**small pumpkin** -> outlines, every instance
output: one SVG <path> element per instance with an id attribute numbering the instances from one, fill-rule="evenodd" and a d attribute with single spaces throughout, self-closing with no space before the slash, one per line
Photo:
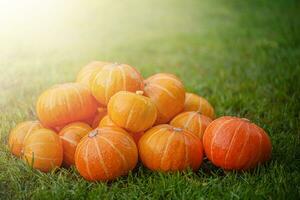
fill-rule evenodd
<path id="1" fill-rule="evenodd" d="M 98 104 L 91 94 L 88 88 L 83 85 L 79 83 L 67 83 L 54 86 L 41 94 L 38 99 L 36 107 L 38 117 L 44 126 L 53 128 L 58 127 L 64 126 L 69 123 L 77 121 L 83 121 L 90 118 L 94 116 L 97 111 Z"/>
<path id="2" fill-rule="evenodd" d="M 197 111 L 206 116 L 212 119 L 216 118 L 215 117 L 215 114 L 214 109 L 210 103 L 204 98 L 200 96 L 193 93 L 186 93 L 184 107 L 184 111 Z"/>
<path id="3" fill-rule="evenodd" d="M 159 124 L 168 123 L 172 118 L 183 110 L 185 97 L 185 92 L 184 87 L 182 83 L 176 76 L 172 74 L 163 73 L 159 73 L 150 77 L 144 81 L 144 86 L 145 96 L 149 97 L 153 101 L 157 108 L 158 112 L 157 120 L 155 124 Z"/>
<path id="4" fill-rule="evenodd" d="M 139 149 L 139 154 L 143 164 L 148 168 L 152 170 L 159 171 L 177 171 L 184 170 L 190 167 L 191 169 L 196 170 L 200 167 L 203 159 L 203 149 L 201 140 L 196 136 L 188 131 L 165 124 L 154 127 L 147 131 L 141 138 L 138 145 Z"/>
<path id="5" fill-rule="evenodd" d="M 108 115 L 107 115 L 100 121 L 99 126 L 99 128 L 105 127 L 109 127 L 113 126 L 117 127 L 117 125 L 110 119 Z M 129 133 L 133 138 L 136 144 L 138 144 L 139 139 L 141 138 L 144 133 L 145 132 L 140 132 L 138 133 Z"/>
<path id="6" fill-rule="evenodd" d="M 246 119 L 234 117 L 226 116 L 217 119 L 212 122 L 207 128 L 204 134 L 203 139 L 204 149 L 206 154 L 208 158 L 213 164 L 226 170 L 246 170 L 254 167 L 261 163 L 265 162 L 269 159 L 271 155 L 272 147 L 271 142 L 269 137 L 263 129 Z"/>
<path id="7" fill-rule="evenodd" d="M 185 112 L 178 114 L 175 118 L 174 117 L 170 123 L 170 125 L 177 127 L 182 128 L 189 131 L 193 133 L 201 139 L 207 126 L 213 121 L 210 118 L 200 114 L 199 112 L 189 111 L 190 112 Z"/>
<path id="8" fill-rule="evenodd" d="M 91 62 L 80 70 L 77 76 L 76 81 L 76 82 L 81 83 L 88 87 L 90 87 L 90 82 L 92 78 L 94 73 L 98 71 L 105 65 L 110 64 L 107 62 L 97 61 L 93 61 Z"/>
<path id="9" fill-rule="evenodd" d="M 129 131 L 129 132 L 136 133 L 144 131 L 153 126 L 157 116 L 157 111 L 155 106 L 153 102 L 149 98 L 142 95 L 143 93 L 142 91 L 138 91 L 135 93 L 125 91 L 121 91 L 114 95 L 110 100 L 108 106 L 108 114 L 110 118 L 116 125 Z"/>
<path id="10" fill-rule="evenodd" d="M 63 162 L 66 167 L 68 167 L 75 164 L 75 154 L 76 148 L 81 139 L 91 131 L 92 131 L 92 129 L 88 124 L 81 122 L 74 122 L 64 127 L 59 133 L 60 138 L 61 138 L 63 149 Z"/>
<path id="11" fill-rule="evenodd" d="M 120 128 L 116 127 L 106 127 L 102 128 L 98 128 L 89 133 L 88 136 L 84 137 L 78 145 L 75 155 L 75 159 L 76 167 L 80 174 L 86 179 L 90 181 L 103 181 L 112 180 L 120 176 L 125 175 L 135 167 L 138 159 L 138 155 L 137 148 L 131 136 L 127 132 Z"/>
<path id="12" fill-rule="evenodd" d="M 115 94 L 120 91 L 127 91 L 134 92 L 143 89 L 143 81 L 142 77 L 138 71 L 134 68 L 128 65 L 123 64 L 114 63 L 103 66 L 101 70 L 97 71 L 93 76 L 91 83 L 91 89 L 92 93 L 97 100 L 101 105 L 107 105 L 111 97 Z"/>
<path id="13" fill-rule="evenodd" d="M 18 157 L 20 157 L 23 149 L 24 141 L 32 132 L 38 129 L 42 128 L 42 126 L 40 122 L 38 121 L 24 121 L 26 122 L 18 123 L 16 127 L 12 129 L 9 135 L 8 145 L 11 152 L 13 154 Z"/>
<path id="14" fill-rule="evenodd" d="M 48 172 L 56 168 L 61 166 L 63 158 L 63 150 L 61 141 L 58 135 L 53 131 L 49 129 L 42 128 L 34 131 L 28 136 L 24 142 L 23 160 L 28 164 L 34 168 L 44 172 Z"/>

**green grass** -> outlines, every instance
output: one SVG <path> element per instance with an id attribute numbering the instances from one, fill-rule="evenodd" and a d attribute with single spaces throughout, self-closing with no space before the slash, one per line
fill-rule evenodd
<path id="1" fill-rule="evenodd" d="M 38 25 L 23 24 L 10 34 L 10 29 L 0 30 L 0 44 L 0 114 L 0 132 L 2 136 L 0 148 L 0 199 L 162 199 L 300 199 L 300 42 L 300 2 L 295 0 L 270 1 L 264 0 L 243 1 L 235 0 L 187 0 L 117 1 L 113 2 L 112 1 L 76 1 L 64 8 L 59 7 L 57 12 L 47 13 L 55 19 L 51 24 L 41 18 L 36 18 Z M 169 72 L 177 74 L 184 82 L 187 90 L 203 95 L 214 105 L 218 116 L 227 115 L 234 115 L 248 118 L 262 127 L 269 133 L 273 144 L 273 152 L 271 161 L 248 172 L 226 172 L 216 168 L 206 161 L 197 172 L 165 173 L 151 172 L 139 164 L 132 173 L 115 181 L 107 183 L 89 183 L 79 176 L 75 169 L 62 169 L 56 172 L 47 174 L 31 169 L 9 153 L 6 146 L 8 134 L 11 128 L 21 121 L 35 119 L 35 102 L 39 94 L 45 89 L 56 83 L 73 81 L 79 69 L 91 60 L 103 60 L 123 62 L 137 67 L 145 77 L 158 72 Z"/>

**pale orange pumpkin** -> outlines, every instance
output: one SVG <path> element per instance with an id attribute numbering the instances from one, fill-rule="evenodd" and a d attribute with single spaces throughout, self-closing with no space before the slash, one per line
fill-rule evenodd
<path id="1" fill-rule="evenodd" d="M 178 114 L 175 118 L 174 117 L 170 123 L 170 125 L 187 130 L 193 133 L 201 139 L 203 135 L 205 130 L 207 127 L 212 121 L 210 118 L 200 114 L 199 112 L 189 111 L 190 112 L 185 112 Z"/>
<path id="2" fill-rule="evenodd" d="M 76 148 L 81 139 L 91 131 L 92 131 L 92 129 L 88 124 L 81 122 L 74 122 L 64 127 L 59 133 L 60 138 L 61 138 L 63 149 L 63 162 L 66 167 L 68 167 L 75 164 L 75 154 Z"/>
<path id="3" fill-rule="evenodd" d="M 138 158 L 137 148 L 131 136 L 127 132 L 120 128 L 116 127 L 106 127 L 102 128 L 98 128 L 89 133 L 88 136 L 84 137 L 78 145 L 75 155 L 75 159 L 76 167 L 80 174 L 86 179 L 90 181 L 103 181 L 112 180 L 120 176 L 126 175 L 130 171 L 136 166 Z"/>
<path id="4" fill-rule="evenodd" d="M 101 105 L 107 105 L 111 97 L 115 94 L 120 91 L 127 91 L 134 92 L 143 89 L 143 79 L 139 72 L 135 68 L 125 64 L 120 64 L 114 63 L 103 66 L 101 70 L 100 70 L 94 74 L 91 83 L 91 89 L 92 93 Z"/>
<path id="5" fill-rule="evenodd" d="M 76 82 L 81 83 L 88 87 L 90 87 L 90 82 L 92 78 L 94 73 L 98 71 L 105 65 L 110 64 L 107 62 L 97 61 L 93 61 L 91 62 L 80 70 L 77 76 L 76 81 Z"/>
<path id="6" fill-rule="evenodd" d="M 148 97 L 142 96 L 143 91 L 138 91 L 135 93 L 124 91 L 122 91 L 115 94 L 110 100 L 108 106 L 108 114 L 110 118 L 116 125 L 129 131 L 129 132 L 136 133 L 144 131 L 151 127 L 155 121 L 157 116 L 157 112 L 156 108 L 154 104 Z"/>
<path id="7" fill-rule="evenodd" d="M 159 124 L 168 123 L 175 115 L 179 113 L 183 110 L 185 97 L 185 92 L 184 87 L 181 81 L 173 74 L 160 73 L 154 75 L 150 77 L 144 81 L 145 87 L 144 86 L 145 95 L 151 99 L 157 107 L 158 113 L 157 119 L 155 124 Z"/>
<path id="8" fill-rule="evenodd" d="M 19 123 L 16 127 L 12 129 L 9 135 L 8 145 L 11 152 L 13 154 L 18 157 L 21 156 L 22 150 L 23 150 L 24 140 L 34 131 L 43 127 L 39 121 L 24 121 L 26 122 Z"/>
<path id="9" fill-rule="evenodd" d="M 184 106 L 184 111 L 197 111 L 206 116 L 212 119 L 216 118 L 215 117 L 215 114 L 214 109 L 210 103 L 204 98 L 200 96 L 193 93 L 186 93 L 185 101 Z"/>
<path id="10" fill-rule="evenodd" d="M 36 107 L 38 117 L 43 125 L 47 127 L 52 127 L 52 128 L 64 126 L 69 123 L 77 121 L 83 121 L 90 118 L 94 116 L 97 111 L 98 104 L 91 94 L 88 88 L 83 85 L 79 83 L 66 83 L 57 85 L 49 89 L 42 93 L 38 99 Z"/>
<path id="11" fill-rule="evenodd" d="M 165 124 L 154 127 L 147 131 L 141 138 L 138 145 L 139 151 L 139 155 L 143 164 L 148 168 L 152 170 L 165 171 L 177 171 L 184 170 L 190 167 L 191 169 L 196 170 L 200 167 L 203 159 L 203 149 L 201 140 L 196 136 L 190 132 L 180 128 L 176 128 L 170 125 Z"/>
<path id="12" fill-rule="evenodd" d="M 212 122 L 207 128 L 204 134 L 203 139 L 203 143 L 205 152 L 208 158 L 213 164 L 226 170 L 246 170 L 254 167 L 261 163 L 267 161 L 271 156 L 272 147 L 271 142 L 269 137 L 264 130 L 248 120 L 243 118 L 225 116 L 217 119 Z"/>
<path id="13" fill-rule="evenodd" d="M 61 141 L 58 135 L 53 131 L 49 129 L 42 128 L 34 131 L 28 136 L 24 142 L 23 156 L 23 160 L 28 164 L 34 168 L 40 170 L 44 172 L 48 172 L 56 168 L 61 166 L 63 158 L 63 150 Z"/>

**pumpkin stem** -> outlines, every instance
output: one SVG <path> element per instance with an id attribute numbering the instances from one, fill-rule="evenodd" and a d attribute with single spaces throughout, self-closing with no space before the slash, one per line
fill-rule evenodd
<path id="1" fill-rule="evenodd" d="M 99 132 L 98 128 L 97 130 L 96 128 L 95 130 L 91 131 L 88 136 L 91 138 L 96 136 Z"/>
<path id="2" fill-rule="evenodd" d="M 138 95 L 143 95 L 144 93 L 145 92 L 141 90 L 137 90 L 136 93 Z"/>

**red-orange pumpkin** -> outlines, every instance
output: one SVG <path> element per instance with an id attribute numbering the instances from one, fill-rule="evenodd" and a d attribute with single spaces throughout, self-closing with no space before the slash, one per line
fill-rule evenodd
<path id="1" fill-rule="evenodd" d="M 210 161 L 217 166 L 222 168 L 226 170 L 246 170 L 266 161 L 270 158 L 272 148 L 270 139 L 264 130 L 253 123 L 246 119 L 234 117 L 225 116 L 217 119 L 212 122 L 207 128 L 205 132 L 203 137 L 203 141 L 205 152 Z"/>
<path id="2" fill-rule="evenodd" d="M 137 148 L 131 136 L 127 132 L 120 128 L 114 127 L 106 127 L 102 128 L 98 128 L 89 133 L 88 136 L 84 137 L 78 145 L 75 155 L 75 159 L 76 167 L 81 175 L 86 179 L 92 181 L 101 181 L 112 180 L 120 176 L 125 175 L 135 167 L 138 159 L 138 155 Z"/>
<path id="3" fill-rule="evenodd" d="M 107 115 L 100 121 L 99 126 L 99 128 L 105 127 L 109 127 L 113 126 L 117 127 L 117 125 L 110 119 L 108 115 Z M 137 133 L 129 133 L 133 138 L 136 144 L 138 144 L 138 142 L 144 133 L 145 132 L 141 132 Z"/>
<path id="4" fill-rule="evenodd" d="M 57 85 L 49 89 L 42 93 L 38 99 L 36 107 L 38 117 L 43 125 L 47 127 L 54 127 L 52 128 L 63 126 L 69 123 L 77 121 L 83 121 L 90 118 L 94 116 L 97 111 L 98 106 L 96 101 L 91 94 L 87 87 L 79 83 L 68 83 Z"/>
<path id="5" fill-rule="evenodd" d="M 193 133 L 201 139 L 204 133 L 204 132 L 207 127 L 212 121 L 210 118 L 200 114 L 199 112 L 189 111 L 190 112 L 185 112 L 181 113 L 171 120 L 170 125 L 187 130 Z"/>
<path id="6" fill-rule="evenodd" d="M 173 171 L 184 170 L 190 167 L 194 170 L 197 170 L 200 166 L 202 162 L 203 158 L 203 149 L 201 140 L 193 134 L 180 128 L 176 128 L 172 126 L 164 124 L 156 126 L 147 131 L 141 138 L 139 142 L 139 154 L 143 164 L 148 168 L 152 170 L 165 171 Z"/>
<path id="7" fill-rule="evenodd" d="M 197 111 L 206 116 L 212 119 L 216 118 L 215 117 L 214 109 L 210 103 L 204 98 L 195 94 L 191 93 L 186 93 L 184 107 L 184 111 Z"/>
<path id="8" fill-rule="evenodd" d="M 110 100 L 108 106 L 108 114 L 110 118 L 116 125 L 129 131 L 129 132 L 136 133 L 144 131 L 153 126 L 157 116 L 157 111 L 155 106 L 153 102 L 148 97 L 142 96 L 142 91 L 137 91 L 137 94 L 135 93 L 125 91 L 121 91 L 114 95 Z"/>
<path id="9" fill-rule="evenodd" d="M 145 95 L 151 99 L 157 107 L 158 113 L 157 119 L 155 124 L 159 124 L 168 123 L 175 115 L 179 113 L 183 110 L 185 97 L 185 92 L 184 87 L 182 83 L 175 75 L 163 73 L 159 73 L 152 76 L 144 81 L 145 88 L 144 86 Z"/>
<path id="10" fill-rule="evenodd" d="M 92 93 L 101 105 L 107 105 L 111 97 L 115 94 L 120 91 L 127 91 L 134 92 L 143 89 L 143 81 L 142 77 L 138 71 L 134 68 L 130 66 L 125 64 L 121 64 L 113 63 L 114 64 L 109 64 L 102 67 L 102 69 L 94 73 L 91 83 L 91 89 Z"/>
<path id="11" fill-rule="evenodd" d="M 61 139 L 63 147 L 63 162 L 66 167 L 68 167 L 75 164 L 75 154 L 76 148 L 81 139 L 91 131 L 92 131 L 92 129 L 88 124 L 80 122 L 74 122 L 64 127 L 59 133 L 59 135 Z"/>
<path id="12" fill-rule="evenodd" d="M 42 128 L 42 126 L 39 121 L 24 121 L 26 122 L 19 123 L 16 127 L 12 129 L 9 135 L 9 139 L 8 144 L 10 151 L 16 156 L 21 156 L 21 153 L 23 149 L 24 140 L 34 131 L 38 129 Z"/>
<path id="13" fill-rule="evenodd" d="M 60 167 L 63 159 L 63 150 L 61 141 L 58 135 L 53 131 L 49 129 L 42 128 L 34 131 L 28 136 L 24 142 L 24 147 L 23 160 L 28 164 L 34 168 L 40 170 L 44 172 L 48 172 L 58 167 Z"/>
<path id="14" fill-rule="evenodd" d="M 90 87 L 90 82 L 92 78 L 94 73 L 98 71 L 105 65 L 110 64 L 107 62 L 97 61 L 93 61 L 91 62 L 80 70 L 77 76 L 76 81 L 76 82 L 81 83 L 87 86 L 88 87 Z"/>

